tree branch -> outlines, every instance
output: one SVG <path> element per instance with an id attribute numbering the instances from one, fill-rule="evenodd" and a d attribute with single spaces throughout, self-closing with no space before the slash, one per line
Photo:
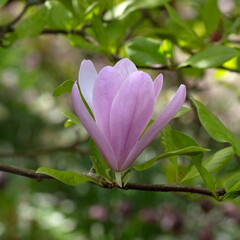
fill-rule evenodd
<path id="1" fill-rule="evenodd" d="M 176 68 L 179 66 L 177 64 L 174 68 L 170 68 L 167 66 L 163 66 L 159 64 L 157 64 L 150 66 L 146 66 L 136 65 L 137 68 L 146 69 L 161 71 L 161 70 L 168 71 L 178 71 L 182 69 L 191 68 L 191 66 L 185 66 L 180 68 Z M 220 66 L 218 67 L 213 68 L 216 69 L 220 69 L 232 72 L 239 73 L 240 73 L 240 70 L 236 69 L 231 69 L 226 67 Z M 111 58 L 113 62 L 116 62 L 122 59 L 122 58 L 115 54 L 111 54 Z M 204 70 L 206 70 L 205 68 Z"/>
<path id="2" fill-rule="evenodd" d="M 22 176 L 30 178 L 35 179 L 38 181 L 40 181 L 44 179 L 51 179 L 53 178 L 49 176 L 44 174 L 37 173 L 33 170 L 23 168 L 14 166 L 1 163 L 0 164 L 0 171 L 11 173 L 13 174 Z"/>
<path id="3" fill-rule="evenodd" d="M 124 187 L 120 187 L 115 183 L 101 182 L 102 187 L 105 188 L 110 189 L 115 188 L 119 188 L 123 190 L 137 190 L 144 191 L 165 192 L 175 192 L 190 193 L 194 193 L 213 197 L 213 195 L 210 191 L 203 187 L 189 186 L 179 185 L 159 184 L 155 185 L 149 184 L 127 183 Z M 40 181 L 46 179 L 54 179 L 48 175 L 37 173 L 33 170 L 18 167 L 10 165 L 8 165 L 0 163 L 0 171 L 6 172 L 34 179 L 38 181 Z M 224 189 L 216 189 L 215 191 L 218 196 L 222 196 L 226 193 Z M 81 173 L 83 174 L 94 179 L 98 181 L 96 177 L 90 172 L 86 172 L 88 173 Z"/>
<path id="4" fill-rule="evenodd" d="M 36 156 L 50 154 L 55 152 L 64 151 L 68 151 L 76 153 L 81 155 L 85 155 L 88 154 L 88 151 L 79 149 L 78 148 L 79 145 L 87 141 L 88 139 L 88 138 L 84 140 L 79 140 L 68 146 L 62 146 L 51 148 L 39 149 L 28 151 L 23 152 L 5 153 L 0 153 L 0 158 L 13 157 L 15 158 L 20 157 L 30 158 Z"/>

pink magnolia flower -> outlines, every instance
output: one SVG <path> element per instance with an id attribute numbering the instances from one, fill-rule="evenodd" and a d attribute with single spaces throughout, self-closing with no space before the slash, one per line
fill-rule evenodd
<path id="1" fill-rule="evenodd" d="M 82 94 L 86 101 L 94 116 L 95 121 L 91 116 L 85 106 L 80 94 L 78 87 L 77 82 L 73 85 L 71 96 L 75 112 L 84 126 L 99 148 L 106 162 L 110 168 L 116 171 L 121 171 L 126 170 L 141 153 L 170 121 L 176 114 L 184 103 L 186 95 L 186 87 L 182 84 L 171 101 L 144 134 L 140 137 L 152 117 L 154 108 L 154 104 L 161 90 L 163 79 L 162 74 L 159 74 L 153 82 L 149 75 L 143 71 L 138 71 L 134 63 L 127 59 L 122 59 L 116 63 L 114 67 L 108 66 L 104 67 L 98 74 L 93 64 L 90 60 L 83 60 L 80 67 L 78 83 L 81 90 Z"/>

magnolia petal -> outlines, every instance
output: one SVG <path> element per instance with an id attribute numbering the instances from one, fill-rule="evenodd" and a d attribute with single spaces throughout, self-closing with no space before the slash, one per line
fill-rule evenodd
<path id="1" fill-rule="evenodd" d="M 186 97 L 186 89 L 185 85 L 181 85 L 177 91 L 175 95 L 171 101 L 164 109 L 160 115 L 159 115 L 155 121 L 149 128 L 132 149 L 123 165 L 122 166 L 120 170 L 122 171 L 128 168 L 128 166 L 132 164 L 132 163 L 140 154 L 151 142 L 159 133 L 170 121 L 177 113 L 180 109 L 184 102 Z"/>
<path id="2" fill-rule="evenodd" d="M 80 67 L 79 73 L 79 77 L 78 81 L 82 94 L 91 110 L 93 110 L 93 106 L 92 99 L 93 89 L 97 76 L 97 72 L 91 60 L 83 60 Z"/>
<path id="3" fill-rule="evenodd" d="M 154 106 L 155 98 L 154 90 L 152 80 L 149 75 L 141 71 L 137 71 L 129 75 L 129 76 L 125 81 L 122 86 L 115 98 L 112 104 L 110 115 L 110 137 L 112 146 L 117 160 L 118 166 L 120 168 L 129 153 L 134 145 L 135 145 L 152 116 Z"/>
<path id="4" fill-rule="evenodd" d="M 73 86 L 71 95 L 74 109 L 77 115 L 81 122 L 95 142 L 99 148 L 105 160 L 109 167 L 115 170 L 118 170 L 116 159 L 112 148 L 109 142 L 104 135 L 90 115 L 85 106 L 80 95 L 78 87 L 76 83 Z"/>
<path id="5" fill-rule="evenodd" d="M 160 73 L 155 79 L 153 83 L 154 85 L 155 99 L 156 101 L 161 91 L 163 83 L 163 75 Z"/>
<path id="6" fill-rule="evenodd" d="M 108 139 L 110 139 L 110 111 L 112 104 L 114 98 L 122 85 L 123 81 L 123 78 L 122 78 L 120 73 L 113 67 L 107 66 L 102 69 L 99 73 L 97 78 L 95 84 L 93 91 L 93 110 L 96 122 L 99 127 Z"/>
<path id="7" fill-rule="evenodd" d="M 115 68 L 121 73 L 124 80 L 132 73 L 136 71 L 138 71 L 134 63 L 128 59 L 126 58 L 124 58 L 122 59 L 115 64 L 114 68 Z"/>

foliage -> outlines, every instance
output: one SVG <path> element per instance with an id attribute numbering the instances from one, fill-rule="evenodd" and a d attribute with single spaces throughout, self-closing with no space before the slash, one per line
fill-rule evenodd
<path id="1" fill-rule="evenodd" d="M 198 216 L 198 204 L 202 201 L 201 197 L 189 194 L 183 198 L 175 195 L 121 191 L 117 189 L 105 190 L 85 182 L 91 182 L 103 187 L 115 185 L 123 186 L 132 181 L 148 184 L 166 184 L 207 188 L 217 201 L 230 200 L 235 212 L 239 211 L 240 178 L 239 158 L 240 154 L 239 107 L 240 92 L 239 87 L 240 59 L 239 55 L 240 5 L 238 0 L 231 1 L 228 9 L 225 1 L 209 0 L 143 0 L 108 0 L 104 1 L 84 0 L 40 0 L 14 1 L 0 0 L 0 153 L 1 163 L 23 166 L 51 176 L 68 185 L 81 186 L 69 187 L 57 181 L 49 180 L 37 184 L 31 180 L 13 176 L 0 172 L 1 209 L 0 224 L 0 239 L 80 239 L 101 239 L 93 233 L 98 231 L 103 239 L 152 239 L 159 238 L 170 239 L 174 237 L 206 239 L 200 236 L 201 229 L 212 233 L 216 238 L 222 234 L 230 239 L 239 238 L 239 218 L 229 217 L 235 215 L 223 204 L 218 208 L 211 202 L 214 213 L 219 220 L 210 230 L 205 225 L 205 213 Z M 182 82 L 188 88 L 186 104 L 175 117 L 171 124 L 164 128 L 160 135 L 129 169 L 120 174 L 116 174 L 108 167 L 92 139 L 85 141 L 86 133 L 77 116 L 73 113 L 69 97 L 74 81 L 65 79 L 76 79 L 80 62 L 83 58 L 90 59 L 100 65 L 114 64 L 118 60 L 125 57 L 130 58 L 137 66 L 149 72 L 153 77 L 161 70 L 164 76 L 164 90 L 160 96 L 159 108 L 163 108 L 172 90 Z M 156 210 L 158 203 L 160 208 L 166 208 L 179 222 L 184 221 L 177 227 L 167 227 L 163 220 L 166 212 Z M 94 218 L 90 210 L 92 205 L 102 206 L 109 213 L 108 217 Z M 128 213 L 118 209 L 118 204 L 125 199 L 135 206 Z M 232 218 L 235 222 L 227 229 L 223 229 L 225 218 Z M 58 215 L 59 225 L 51 225 L 50 217 Z M 217 193 L 217 188 L 224 188 L 226 193 L 220 197 Z M 152 218 L 143 214 L 144 209 L 151 209 Z M 187 225 L 185 233 L 178 230 L 183 228 L 181 224 Z M 192 227 L 187 219 L 193 219 L 192 225 L 201 227 Z M 87 171 L 92 174 L 86 176 L 80 173 Z M 213 89 L 219 89 L 220 98 Z M 66 211 L 71 204 L 74 210 Z M 194 208 L 195 216 L 188 210 Z M 36 154 L 30 149 L 37 149 Z M 26 208 L 26 216 L 22 213 Z M 148 127 L 155 121 L 151 120 Z"/>

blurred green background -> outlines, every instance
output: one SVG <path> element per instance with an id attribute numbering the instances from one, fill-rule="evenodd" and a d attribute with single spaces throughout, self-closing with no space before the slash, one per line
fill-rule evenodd
<path id="1" fill-rule="evenodd" d="M 17 33 L 10 31 L 7 35 L 2 34 L 4 30 L 0 27 L 0 38 L 2 45 L 0 49 L 0 154 L 0 162 L 32 169 L 43 167 L 50 167 L 61 170 L 88 171 L 91 167 L 87 132 L 79 126 L 64 128 L 64 123 L 67 119 L 61 112 L 65 110 L 73 110 L 69 93 L 54 99 L 53 90 L 64 81 L 77 79 L 80 64 L 83 59 L 91 59 L 99 72 L 104 65 L 113 65 L 118 57 L 130 57 L 138 65 L 144 67 L 161 63 L 163 70 L 143 69 L 154 78 L 161 71 L 164 76 L 164 86 L 155 110 L 157 114 L 168 103 L 180 83 L 186 83 L 189 89 L 189 95 L 201 100 L 234 132 L 240 137 L 239 67 L 240 63 L 238 55 L 222 66 L 233 70 L 192 67 L 175 71 L 176 63 L 184 63 L 189 53 L 194 54 L 208 44 L 224 44 L 230 47 L 237 46 L 239 40 L 240 18 L 240 1 L 226 0 L 217 1 L 218 13 L 209 7 L 207 13 L 201 14 L 201 9 L 209 2 L 215 6 L 216 1 L 196 1 L 190 0 L 168 1 L 189 27 L 188 32 L 184 25 L 174 23 L 160 1 L 76 1 L 52 0 L 39 2 L 39 4 L 28 9 L 25 19 L 29 17 L 30 23 L 21 26 L 21 21 L 16 25 Z M 240 240 L 240 198 L 219 204 L 210 198 L 191 194 L 161 193 L 102 189 L 89 183 L 75 187 L 67 186 L 57 181 L 51 180 L 37 181 L 6 173 L 0 171 L 0 240 L 72 240 L 103 239 L 166 240 L 174 239 L 193 240 Z M 191 111 L 171 123 L 172 127 L 192 136 L 204 147 L 219 150 L 224 144 L 214 142 L 199 124 L 195 111 Z M 167 183 L 171 165 L 167 159 L 156 164 L 146 172 L 135 173 L 129 181 L 144 183 Z M 168 44 L 173 45 L 173 51 L 170 46 L 165 53 L 166 59 L 153 55 L 154 49 L 140 50 L 145 46 L 140 44 L 140 48 L 130 47 L 137 37 L 150 38 L 161 41 L 168 39 Z M 7 24 L 19 14 L 26 3 L 25 1 L 4 1 L 7 3 L 0 10 L 0 26 Z M 139 158 L 139 162 L 155 156 L 162 151 L 159 136 L 144 152 Z M 239 170 L 239 160 L 235 157 L 224 169 L 217 174 L 220 180 L 231 172 Z M 71 33 L 72 29 L 80 29 L 87 24 L 91 24 L 96 27 L 86 29 L 86 33 L 91 42 Z M 33 19 L 44 6 L 50 11 L 49 15 L 37 21 Z M 51 34 L 41 33 L 44 29 L 63 30 L 71 34 Z M 112 8 L 122 4 L 115 21 L 111 19 Z M 188 168 L 191 164 L 190 160 L 180 159 Z M 37 27 L 44 20 L 43 30 L 37 31 Z M 203 185 L 200 178 L 193 182 L 197 185 Z M 198 36 L 196 41 L 190 31 L 195 31 Z M 105 12 L 105 18 L 101 26 L 99 21 Z M 28 5 L 39 1 L 27 1 Z M 74 11 L 70 12 L 73 5 Z M 68 147 L 75 143 L 74 147 Z"/>

